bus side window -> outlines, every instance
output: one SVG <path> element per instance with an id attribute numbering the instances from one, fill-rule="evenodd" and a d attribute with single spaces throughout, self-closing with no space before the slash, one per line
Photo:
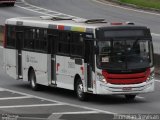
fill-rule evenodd
<path id="1" fill-rule="evenodd" d="M 72 36 L 72 38 L 70 42 L 70 52 L 71 56 L 83 57 L 83 48 L 84 50 L 83 44 L 83 40 L 80 33 L 73 33 Z"/>
<path id="2" fill-rule="evenodd" d="M 15 26 L 9 26 L 8 24 L 7 29 L 7 44 L 6 42 L 7 47 L 10 47 L 15 48 L 16 46 L 16 33 Z"/>
<path id="3" fill-rule="evenodd" d="M 33 33 L 34 32 L 30 27 L 28 30 L 27 28 L 24 32 L 24 43 L 23 41 L 24 45 L 23 44 L 24 48 L 29 49 L 33 49 L 34 48 L 34 44 Z"/>
<path id="4" fill-rule="evenodd" d="M 59 38 L 59 32 L 56 30 L 52 29 L 48 29 L 47 32 L 48 46 L 48 51 L 49 55 L 51 52 L 52 54 L 57 52 L 57 42 Z"/>
<path id="5" fill-rule="evenodd" d="M 44 51 L 44 53 L 47 49 L 47 33 L 45 29 L 40 29 L 39 36 L 40 36 L 39 39 L 39 46 L 40 44 L 39 49 L 40 51 Z"/>
<path id="6" fill-rule="evenodd" d="M 47 30 L 45 29 L 40 29 L 39 28 L 35 29 L 35 32 L 33 34 L 34 43 L 35 47 L 33 48 L 37 51 L 39 51 L 46 52 L 47 50 L 48 45 L 47 42 Z"/>
<path id="7" fill-rule="evenodd" d="M 70 36 L 69 32 L 60 32 L 59 35 L 59 39 L 57 45 L 58 43 L 57 51 L 58 53 L 63 54 L 69 55 L 69 42 L 71 38 L 71 34 Z"/>

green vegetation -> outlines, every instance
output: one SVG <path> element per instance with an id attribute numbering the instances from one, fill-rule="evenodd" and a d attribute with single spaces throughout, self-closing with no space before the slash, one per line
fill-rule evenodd
<path id="1" fill-rule="evenodd" d="M 117 0 L 124 3 L 125 3 L 137 5 L 137 6 L 142 7 L 149 8 L 160 9 L 160 0 Z"/>

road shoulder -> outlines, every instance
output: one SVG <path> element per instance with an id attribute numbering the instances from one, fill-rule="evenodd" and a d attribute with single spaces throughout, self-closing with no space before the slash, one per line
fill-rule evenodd
<path id="1" fill-rule="evenodd" d="M 119 1 L 115 0 L 98 0 L 98 1 L 106 3 L 114 4 L 115 5 L 119 5 L 125 7 L 136 9 L 143 10 L 149 12 L 151 12 L 160 13 L 160 10 L 152 8 L 142 7 L 137 6 L 132 4 L 123 3 Z"/>

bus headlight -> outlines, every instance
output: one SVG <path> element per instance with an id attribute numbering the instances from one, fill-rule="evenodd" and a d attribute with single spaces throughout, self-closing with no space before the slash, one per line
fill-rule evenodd
<path id="1" fill-rule="evenodd" d="M 155 74 L 153 73 L 155 72 L 151 72 L 147 79 L 147 83 L 148 82 L 154 79 Z"/>
<path id="2" fill-rule="evenodd" d="M 103 75 L 99 73 L 97 73 L 97 79 L 102 82 L 104 83 L 108 83 L 107 82 Z"/>

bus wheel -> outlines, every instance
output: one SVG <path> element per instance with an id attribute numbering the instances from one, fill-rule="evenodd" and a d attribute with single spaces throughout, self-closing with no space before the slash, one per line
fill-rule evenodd
<path id="1" fill-rule="evenodd" d="M 15 3 L 10 3 L 9 6 L 13 7 Z"/>
<path id="2" fill-rule="evenodd" d="M 39 89 L 39 86 L 36 82 L 36 78 L 34 70 L 31 70 L 29 76 L 29 80 L 31 88 L 36 91 Z"/>
<path id="3" fill-rule="evenodd" d="M 132 95 L 128 94 L 130 95 L 125 95 L 125 98 L 128 100 L 134 100 L 136 96 L 137 95 Z"/>
<path id="4" fill-rule="evenodd" d="M 84 93 L 84 88 L 81 80 L 79 79 L 78 78 L 76 85 L 76 93 L 79 100 L 84 101 L 86 100 L 86 93 Z"/>
<path id="5" fill-rule="evenodd" d="M 6 6 L 13 7 L 15 3 L 7 3 Z"/>

